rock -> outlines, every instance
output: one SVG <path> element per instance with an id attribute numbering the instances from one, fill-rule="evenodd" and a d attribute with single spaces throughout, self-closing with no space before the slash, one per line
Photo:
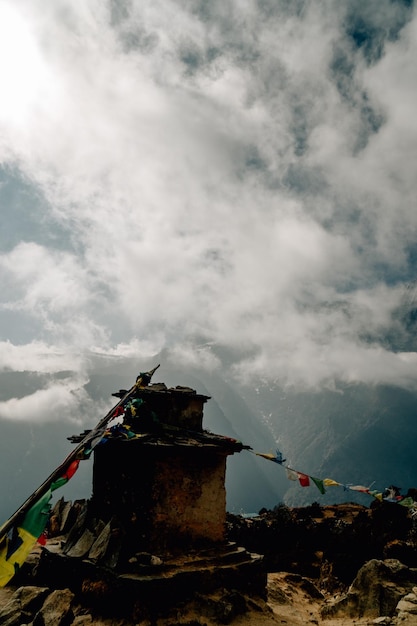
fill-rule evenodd
<path id="1" fill-rule="evenodd" d="M 63 553 L 66 554 L 74 547 L 79 540 L 85 529 L 85 527 L 88 509 L 88 505 L 85 501 L 79 500 L 81 501 L 76 501 L 70 510 L 71 515 L 69 517 L 75 516 L 77 521 L 72 525 L 67 537 L 65 544 L 63 548 Z"/>
<path id="2" fill-rule="evenodd" d="M 324 598 L 323 594 L 319 591 L 315 585 L 308 579 L 303 577 L 301 582 L 300 584 L 300 588 L 308 595 L 312 598 L 315 599 L 323 600 Z"/>
<path id="3" fill-rule="evenodd" d="M 81 558 L 87 555 L 90 549 L 95 541 L 95 537 L 93 533 L 89 529 L 85 529 L 81 536 L 74 546 L 69 549 L 66 555 L 73 558 Z"/>
<path id="4" fill-rule="evenodd" d="M 397 611 L 405 611 L 408 613 L 412 613 L 417 615 L 417 597 L 415 593 L 409 593 L 401 599 L 397 605 Z"/>
<path id="5" fill-rule="evenodd" d="M 269 586 L 268 591 L 268 601 L 273 602 L 277 604 L 289 604 L 290 600 L 286 593 L 281 589 L 278 587 L 270 588 Z"/>
<path id="6" fill-rule="evenodd" d="M 120 554 L 122 542 L 122 534 L 118 521 L 113 518 L 106 524 L 99 519 L 96 523 L 93 532 L 95 539 L 88 554 L 88 560 L 105 567 L 113 568 L 117 566 Z M 133 560 L 128 562 L 137 562 L 132 556 Z"/>
<path id="7" fill-rule="evenodd" d="M 314 583 L 310 580 L 298 574 L 290 573 L 285 576 L 285 582 L 295 585 L 301 589 L 305 594 L 309 596 L 313 599 L 323 600 L 324 598 L 323 594 L 319 590 Z"/>
<path id="8" fill-rule="evenodd" d="M 18 588 L 10 600 L 0 612 L 0 623 L 3 626 L 19 626 L 25 621 L 30 622 L 33 616 L 42 604 L 49 591 L 48 588 L 28 586 Z"/>
<path id="9" fill-rule="evenodd" d="M 50 590 L 46 587 L 27 586 L 19 588 L 15 593 L 15 596 L 19 598 L 22 608 L 30 612 L 36 612 L 48 594 Z"/>
<path id="10" fill-rule="evenodd" d="M 242 615 L 247 612 L 248 608 L 245 598 L 239 593 L 235 591 L 231 591 L 215 598 L 206 597 L 201 595 L 198 600 L 199 604 L 198 609 L 201 614 L 215 619 L 215 623 L 224 624 L 230 624 L 237 616 Z"/>
<path id="11" fill-rule="evenodd" d="M 133 564 L 136 563 L 142 566 L 160 566 L 164 564 L 161 558 L 155 555 L 145 552 L 139 552 L 129 559 L 129 563 Z"/>
<path id="12" fill-rule="evenodd" d="M 406 600 L 404 597 L 397 605 L 397 611 L 406 612 L 412 614 L 416 614 L 417 616 L 417 604 L 414 603 Z"/>
<path id="13" fill-rule="evenodd" d="M 412 620 L 417 624 L 417 618 L 412 616 L 417 616 L 417 595 L 416 593 L 417 589 L 415 586 L 412 592 L 404 596 L 398 603 L 396 608 L 397 612 L 397 617 L 402 622 L 410 624 Z"/>
<path id="14" fill-rule="evenodd" d="M 29 622 L 31 618 L 31 615 L 25 611 L 22 610 L 19 606 L 13 605 L 8 605 L 0 612 L 0 623 L 4 626 L 19 626 L 22 624 L 22 620 Z"/>
<path id="15" fill-rule="evenodd" d="M 141 565 L 149 565 L 151 564 L 152 554 L 151 554 L 147 552 L 137 552 L 135 555 L 136 562 L 140 564 Z"/>
<path id="16" fill-rule="evenodd" d="M 372 624 L 379 625 L 389 625 L 392 623 L 392 619 L 388 616 L 384 616 L 376 618 L 372 622 Z"/>
<path id="17" fill-rule="evenodd" d="M 417 579 L 417 570 L 409 568 L 398 561 L 393 559 L 382 561 L 374 559 L 366 563 L 359 571 L 348 592 L 339 600 L 322 608 L 322 618 L 337 617 L 370 617 L 393 616 L 398 603 L 404 596 L 412 591 Z"/>
<path id="18" fill-rule="evenodd" d="M 74 596 L 74 594 L 68 589 L 61 590 L 55 590 L 48 596 L 43 605 L 36 615 L 32 626 L 67 626 L 67 624 L 71 624 L 73 617 L 71 606 Z"/>
<path id="19" fill-rule="evenodd" d="M 393 623 L 393 624 L 397 625 L 406 626 L 417 626 L 417 620 L 415 615 L 411 615 L 405 612 L 399 612 L 396 618 Z"/>
<path id="20" fill-rule="evenodd" d="M 60 532 L 63 533 L 68 532 L 70 528 L 72 523 L 74 520 L 72 519 L 74 515 L 71 514 L 73 510 L 73 506 L 71 501 L 64 503 L 62 507 L 60 519 Z"/>
<path id="21" fill-rule="evenodd" d="M 93 619 L 92 615 L 88 614 L 86 615 L 81 615 L 76 617 L 72 623 L 72 626 L 88 626 L 93 623 Z"/>
<path id="22" fill-rule="evenodd" d="M 104 527 L 99 535 L 92 545 L 88 555 L 89 559 L 95 562 L 99 562 L 103 560 L 107 552 L 111 536 L 111 527 L 110 523 L 104 526 Z"/>
<path id="23" fill-rule="evenodd" d="M 415 603 L 417 603 L 417 595 L 415 589 L 417 588 L 413 587 L 413 591 L 405 596 L 403 599 Z"/>

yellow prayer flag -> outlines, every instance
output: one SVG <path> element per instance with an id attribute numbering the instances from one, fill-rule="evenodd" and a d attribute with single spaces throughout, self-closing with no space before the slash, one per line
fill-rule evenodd
<path id="1" fill-rule="evenodd" d="M 329 478 L 325 478 L 324 480 L 323 478 L 323 483 L 326 487 L 333 486 L 340 486 L 341 484 L 334 480 Z"/>
<path id="2" fill-rule="evenodd" d="M 268 460 L 275 461 L 276 461 L 276 455 L 275 455 L 271 453 L 260 453 L 256 452 L 255 454 Z"/>

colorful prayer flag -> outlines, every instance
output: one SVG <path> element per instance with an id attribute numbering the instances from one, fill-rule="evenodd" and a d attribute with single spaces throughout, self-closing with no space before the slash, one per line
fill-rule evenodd
<path id="1" fill-rule="evenodd" d="M 50 511 L 49 501 L 53 492 L 49 489 L 34 505 L 27 513 L 19 527 L 13 527 L 4 538 L 0 550 L 0 587 L 5 586 L 11 579 L 24 562 L 37 540 L 44 530 L 48 520 Z"/>
<path id="2" fill-rule="evenodd" d="M 347 485 L 348 489 L 364 493 L 369 493 L 369 487 L 367 487 L 360 485 Z"/>
<path id="3" fill-rule="evenodd" d="M 286 470 L 287 478 L 290 480 L 294 481 L 298 480 L 298 472 L 295 471 L 287 467 Z"/>
<path id="4" fill-rule="evenodd" d="M 340 486 L 342 485 L 338 482 L 334 480 L 329 478 L 326 478 L 322 480 L 325 487 L 334 486 Z"/>
<path id="5" fill-rule="evenodd" d="M 308 487 L 310 484 L 309 476 L 305 474 L 298 472 L 298 478 L 299 482 L 302 487 Z"/>
<path id="6" fill-rule="evenodd" d="M 55 481 L 51 485 L 51 491 L 54 491 L 64 485 L 70 480 L 77 470 L 80 462 L 80 460 L 74 460 L 69 466 L 62 476 Z"/>
<path id="7" fill-rule="evenodd" d="M 377 490 L 370 490 L 369 493 L 369 495 L 373 496 L 375 498 L 380 501 L 384 500 L 383 499 L 383 495 L 382 492 L 378 492 Z"/>
<path id="8" fill-rule="evenodd" d="M 23 564 L 38 539 L 44 531 L 49 519 L 50 511 L 50 500 L 52 496 L 52 492 L 67 483 L 77 470 L 79 463 L 79 459 L 70 464 L 62 476 L 52 483 L 48 491 L 37 500 L 24 516 L 20 524 L 13 527 L 2 539 L 0 545 L 0 588 L 5 586 Z"/>
<path id="9" fill-rule="evenodd" d="M 276 459 L 275 455 L 274 455 L 271 453 L 255 453 L 256 455 L 264 458 L 268 460 L 275 461 Z"/>
<path id="10" fill-rule="evenodd" d="M 405 497 L 397 503 L 401 504 L 399 505 L 405 506 L 408 508 L 415 508 L 416 504 L 416 502 L 410 497 Z"/>
<path id="11" fill-rule="evenodd" d="M 255 453 L 256 455 L 279 464 L 281 464 L 286 460 L 282 458 L 282 454 L 280 453 L 275 455 L 271 453 Z"/>
<path id="12" fill-rule="evenodd" d="M 325 494 L 326 492 L 325 485 L 324 487 L 324 482 L 323 480 L 310 476 L 311 479 L 315 484 L 319 490 L 321 494 Z"/>

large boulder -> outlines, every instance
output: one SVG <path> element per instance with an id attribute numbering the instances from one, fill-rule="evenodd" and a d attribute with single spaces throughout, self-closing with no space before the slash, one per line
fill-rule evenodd
<path id="1" fill-rule="evenodd" d="M 365 564 L 359 571 L 355 579 L 346 594 L 336 601 L 325 605 L 321 612 L 323 618 L 350 618 L 365 617 L 376 618 L 382 616 L 393 616 L 400 600 L 412 591 L 417 581 L 417 569 L 410 568 L 395 559 L 379 560 L 373 559 Z"/>

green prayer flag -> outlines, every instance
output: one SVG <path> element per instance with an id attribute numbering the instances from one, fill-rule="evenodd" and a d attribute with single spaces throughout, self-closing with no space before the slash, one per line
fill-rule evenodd
<path id="1" fill-rule="evenodd" d="M 319 490 L 321 494 L 325 494 L 326 492 L 323 480 L 310 476 L 311 479 L 315 484 Z"/>
<path id="2" fill-rule="evenodd" d="M 48 490 L 29 510 L 22 521 L 21 528 L 31 535 L 33 536 L 34 543 L 41 534 L 44 530 L 49 518 L 50 508 L 49 502 L 51 498 L 51 490 Z"/>

